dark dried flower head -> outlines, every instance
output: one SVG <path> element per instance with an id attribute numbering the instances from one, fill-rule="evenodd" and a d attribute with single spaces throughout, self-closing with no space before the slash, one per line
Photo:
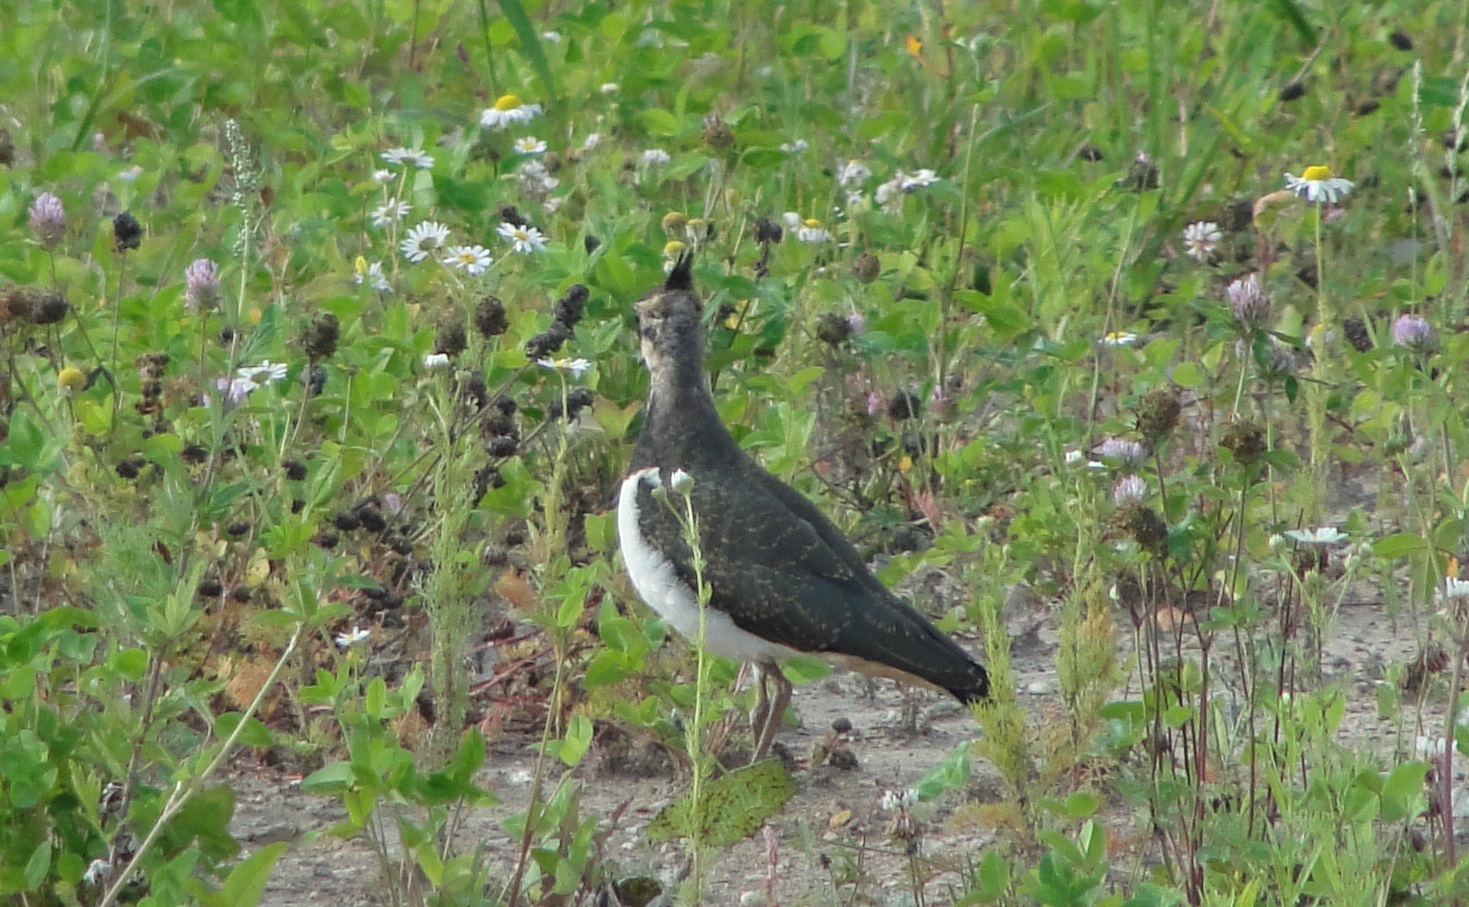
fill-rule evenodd
<path id="1" fill-rule="evenodd" d="M 49 192 L 42 192 L 29 209 L 29 224 L 43 246 L 49 249 L 53 247 L 65 236 L 67 223 L 63 204 L 57 196 Z"/>
<path id="2" fill-rule="evenodd" d="M 1141 503 L 1133 503 L 1119 509 L 1116 518 L 1118 528 L 1125 532 L 1137 541 L 1140 547 L 1156 555 L 1162 555 L 1167 550 L 1167 524 L 1155 510 Z"/>
<path id="3" fill-rule="evenodd" d="M 180 452 L 180 457 L 182 461 L 190 465 L 199 465 L 205 462 L 208 457 L 208 450 L 204 447 L 196 443 L 189 443 Z"/>
<path id="4" fill-rule="evenodd" d="M 596 251 L 601 246 L 601 240 L 594 235 L 588 234 L 584 239 L 584 250 L 589 255 Z"/>
<path id="5" fill-rule="evenodd" d="M 596 399 L 595 391 L 585 387 L 573 387 L 566 392 L 564 400 L 559 397 L 553 400 L 548 410 L 548 417 L 553 420 L 574 419 L 580 411 L 594 404 Z"/>
<path id="6" fill-rule="evenodd" d="M 1257 274 L 1251 273 L 1245 277 L 1232 281 L 1226 288 L 1226 295 L 1229 301 L 1234 318 L 1238 325 L 1247 332 L 1251 332 L 1263 326 L 1269 320 L 1271 312 L 1270 302 L 1261 287 Z"/>
<path id="7" fill-rule="evenodd" d="M 502 487 L 507 483 L 497 466 L 484 466 L 474 474 L 474 500 L 477 501 L 481 498 L 490 490 Z"/>
<path id="8" fill-rule="evenodd" d="M 8 128 L 0 125 L 0 166 L 10 167 L 14 164 L 15 156 L 15 149 L 12 136 Z"/>
<path id="9" fill-rule="evenodd" d="M 860 254 L 853 262 L 851 269 L 852 276 L 864 285 L 873 283 L 881 274 L 881 265 L 878 256 L 869 251 Z"/>
<path id="10" fill-rule="evenodd" d="M 489 438 L 485 443 L 485 450 L 487 455 L 497 460 L 514 456 L 518 449 L 519 440 L 513 436 L 500 435 Z"/>
<path id="11" fill-rule="evenodd" d="M 0 326 L 15 321 L 29 321 L 32 316 L 39 294 L 30 288 L 11 285 L 0 289 Z"/>
<path id="12" fill-rule="evenodd" d="M 837 346 L 843 343 L 850 337 L 852 332 L 851 325 L 845 317 L 835 313 L 827 313 L 818 319 L 815 330 L 816 336 L 823 342 L 832 346 Z"/>
<path id="13" fill-rule="evenodd" d="M 1134 157 L 1127 172 L 1120 181 L 1122 186 L 1134 192 L 1138 192 L 1157 189 L 1159 185 L 1159 171 L 1155 161 L 1152 156 L 1145 152 L 1139 150 Z"/>
<path id="14" fill-rule="evenodd" d="M 309 322 L 303 334 L 302 345 L 309 359 L 314 362 L 330 358 L 335 353 L 339 337 L 340 325 L 337 316 L 330 312 L 319 312 Z"/>
<path id="15" fill-rule="evenodd" d="M 516 207 L 512 205 L 504 205 L 499 208 L 498 215 L 503 222 L 516 227 L 527 228 L 533 226 L 530 222 L 522 216 Z"/>
<path id="16" fill-rule="evenodd" d="M 308 471 L 306 465 L 296 460 L 284 460 L 281 465 L 288 479 L 292 481 L 303 481 L 307 476 Z"/>
<path id="17" fill-rule="evenodd" d="M 387 522 L 381 510 L 370 500 L 359 505 L 354 511 L 363 528 L 372 532 L 381 532 L 387 528 Z"/>
<path id="18" fill-rule="evenodd" d="M 37 325 L 45 325 L 54 324 L 62 321 L 71 310 L 71 306 L 60 292 L 48 291 L 41 295 L 31 313 L 32 322 Z"/>
<path id="19" fill-rule="evenodd" d="M 1085 145 L 1079 150 L 1078 155 L 1082 160 L 1090 162 L 1098 162 L 1104 159 L 1103 151 L 1098 146 L 1089 143 Z"/>
<path id="20" fill-rule="evenodd" d="M 456 313 L 440 322 L 436 330 L 434 352 L 452 357 L 460 355 L 467 347 L 467 337 L 464 323 L 461 316 Z"/>
<path id="21" fill-rule="evenodd" d="M 1154 447 L 1169 436 L 1178 423 L 1181 412 L 1181 404 L 1176 394 L 1169 389 L 1157 389 L 1149 392 L 1140 400 L 1137 413 L 1137 427 L 1146 444 Z"/>
<path id="22" fill-rule="evenodd" d="M 715 149 L 725 149 L 734 143 L 734 133 L 717 113 L 711 113 L 705 119 L 701 139 L 704 144 Z"/>
<path id="23" fill-rule="evenodd" d="M 505 333 L 509 326 L 506 310 L 501 300 L 492 295 L 487 295 L 480 300 L 475 309 L 474 316 L 474 324 L 481 335 L 487 339 Z"/>
<path id="24" fill-rule="evenodd" d="M 588 288 L 584 284 L 578 283 L 571 286 L 555 305 L 553 315 L 554 319 L 569 328 L 573 328 L 582 320 L 589 295 Z"/>
<path id="25" fill-rule="evenodd" d="M 1394 342 L 1416 355 L 1423 356 L 1429 355 L 1437 350 L 1438 342 L 1437 332 L 1427 319 L 1415 314 L 1403 314 L 1395 322 L 1392 329 Z"/>
<path id="26" fill-rule="evenodd" d="M 571 336 L 571 330 L 559 321 L 553 321 L 546 331 L 532 337 L 525 345 L 525 350 L 528 357 L 532 359 L 545 358 L 560 350 L 563 345 Z"/>
<path id="27" fill-rule="evenodd" d="M 779 223 L 763 216 L 756 220 L 754 231 L 756 243 L 764 244 L 768 243 L 779 244 L 783 238 L 783 228 Z"/>
<path id="28" fill-rule="evenodd" d="M 1354 316 L 1345 320 L 1343 324 L 1343 331 L 1346 338 L 1353 348 L 1358 352 L 1367 352 L 1373 348 L 1373 342 L 1366 323 L 1363 318 Z"/>
<path id="29" fill-rule="evenodd" d="M 904 390 L 896 393 L 889 402 L 887 412 L 888 416 L 896 421 L 903 421 L 916 418 L 921 414 L 921 401 L 918 395 L 910 391 Z"/>
<path id="30" fill-rule="evenodd" d="M 320 363 L 313 363 L 303 372 L 302 379 L 307 388 L 309 396 L 318 396 L 323 392 L 328 376 L 327 368 Z"/>
<path id="31" fill-rule="evenodd" d="M 1288 103 L 1299 99 L 1305 96 L 1307 91 L 1303 83 L 1299 81 L 1291 81 L 1282 87 L 1278 93 L 1278 97 L 1281 102 Z"/>
<path id="32" fill-rule="evenodd" d="M 218 302 L 220 294 L 219 270 L 216 263 L 206 258 L 199 258 L 185 268 L 185 296 L 186 306 L 190 308 L 211 308 Z"/>
<path id="33" fill-rule="evenodd" d="M 1220 442 L 1221 446 L 1230 452 L 1236 462 L 1247 467 L 1256 463 L 1268 452 L 1265 432 L 1261 426 L 1249 421 L 1238 421 L 1230 424 L 1226 427 Z"/>
<path id="34" fill-rule="evenodd" d="M 125 252 L 139 248 L 143 234 L 143 227 L 130 212 L 124 211 L 115 216 L 113 220 L 114 238 L 114 249 L 118 252 Z"/>
<path id="35" fill-rule="evenodd" d="M 1412 51 L 1414 48 L 1414 43 L 1409 35 L 1401 29 L 1392 32 L 1389 37 L 1390 44 L 1396 49 L 1402 51 Z"/>

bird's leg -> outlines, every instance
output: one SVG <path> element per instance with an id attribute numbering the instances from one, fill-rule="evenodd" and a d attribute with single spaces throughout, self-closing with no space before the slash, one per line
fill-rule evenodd
<path id="1" fill-rule="evenodd" d="M 752 764 L 762 758 L 764 754 L 760 747 L 760 743 L 771 705 L 765 684 L 766 670 L 762 665 L 755 663 L 748 663 L 748 667 L 753 671 L 753 680 L 755 699 L 750 712 L 750 723 L 753 749 L 751 762 Z"/>
<path id="2" fill-rule="evenodd" d="M 756 737 L 752 756 L 752 764 L 766 757 L 791 700 L 793 686 L 777 665 L 758 665 L 758 687 L 756 709 L 752 711 L 752 731 Z M 774 685 L 775 695 L 772 702 L 765 689 L 765 683 L 767 679 Z"/>

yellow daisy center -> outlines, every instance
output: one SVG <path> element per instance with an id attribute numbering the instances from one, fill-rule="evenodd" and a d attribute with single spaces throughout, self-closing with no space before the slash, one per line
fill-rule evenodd
<path id="1" fill-rule="evenodd" d="M 1332 178 L 1333 174 L 1331 168 L 1326 165 L 1314 165 L 1306 168 L 1303 173 L 1301 178 L 1305 181 L 1324 181 Z"/>
<path id="2" fill-rule="evenodd" d="M 684 250 L 685 244 L 678 240 L 670 240 L 665 246 L 663 251 L 666 256 L 672 257 Z"/>
<path id="3" fill-rule="evenodd" d="M 78 369 L 74 367 L 66 367 L 59 372 L 58 377 L 58 382 L 60 386 L 68 391 L 78 391 L 84 386 L 86 378 L 84 374 Z"/>
<path id="4" fill-rule="evenodd" d="M 518 96 L 511 94 L 507 94 L 497 99 L 494 105 L 495 109 L 501 111 L 508 111 L 520 108 L 523 104 L 521 100 Z"/>
<path id="5" fill-rule="evenodd" d="M 822 227 L 822 223 L 818 220 L 814 218 L 807 218 L 804 223 L 805 227 L 814 229 Z"/>

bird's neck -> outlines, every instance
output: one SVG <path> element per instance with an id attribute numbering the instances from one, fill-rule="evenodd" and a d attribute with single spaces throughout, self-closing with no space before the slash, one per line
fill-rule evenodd
<path id="1" fill-rule="evenodd" d="M 738 461 L 741 456 L 740 449 L 719 418 L 702 364 L 702 349 L 674 349 L 650 364 L 651 381 L 648 408 L 635 459 L 638 465 L 655 465 L 671 469 L 678 468 L 715 467 Z"/>

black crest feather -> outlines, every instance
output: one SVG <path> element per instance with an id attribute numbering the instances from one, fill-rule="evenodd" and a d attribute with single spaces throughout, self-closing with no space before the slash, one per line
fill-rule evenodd
<path id="1" fill-rule="evenodd" d="M 677 290 L 692 291 L 694 287 L 692 273 L 693 252 L 684 250 L 678 257 L 673 268 L 665 281 L 664 286 L 665 290 Z"/>

